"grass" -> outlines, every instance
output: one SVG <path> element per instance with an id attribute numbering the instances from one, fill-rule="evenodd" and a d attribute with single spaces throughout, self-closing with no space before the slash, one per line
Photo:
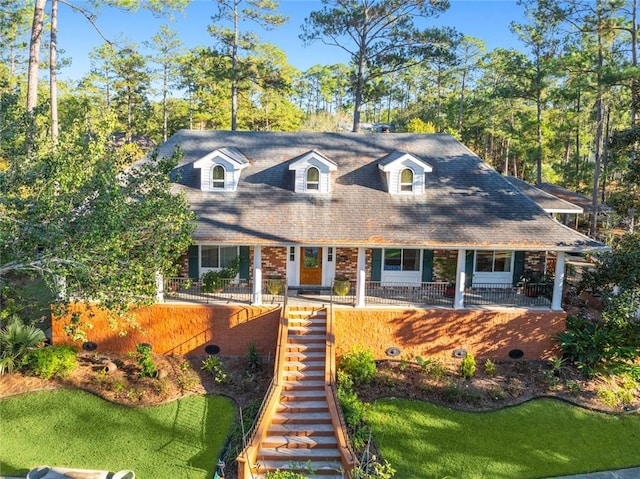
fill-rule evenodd
<path id="1" fill-rule="evenodd" d="M 110 403 L 83 391 L 58 390 L 51 392 L 33 393 L 0 400 L 0 475 L 25 475 L 33 466 L 44 465 L 111 470 L 132 469 L 138 479 L 171 478 L 203 479 L 212 477 L 215 464 L 234 420 L 235 408 L 229 399 L 219 396 L 192 396 L 159 406 L 140 408 L 131 408 Z"/>
<path id="2" fill-rule="evenodd" d="M 613 416 L 594 412 L 551 399 L 542 399 L 493 412 L 475 413 L 456 411 L 423 402 L 399 399 L 383 399 L 375 402 L 368 415 L 376 444 L 382 457 L 397 470 L 396 478 L 458 479 L 540 478 L 594 471 L 640 466 L 640 415 Z"/>

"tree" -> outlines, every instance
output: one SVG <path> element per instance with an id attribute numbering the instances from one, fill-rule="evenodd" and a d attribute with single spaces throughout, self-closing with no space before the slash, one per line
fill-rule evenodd
<path id="1" fill-rule="evenodd" d="M 353 132 L 359 131 L 361 111 L 366 87 L 374 78 L 407 68 L 429 56 L 436 56 L 441 52 L 442 46 L 456 36 L 453 30 L 430 28 L 420 31 L 414 25 L 413 18 L 433 16 L 446 10 L 449 5 L 448 0 L 322 0 L 323 9 L 311 13 L 304 23 L 300 37 L 307 45 L 318 40 L 325 44 L 343 49 L 350 55 L 355 69 L 354 86 L 354 105 Z"/>
<path id="2" fill-rule="evenodd" d="M 231 130 L 237 130 L 238 92 L 239 84 L 245 75 L 245 71 L 250 67 L 243 62 L 242 52 L 254 52 L 258 42 L 256 35 L 250 32 L 241 32 L 240 21 L 251 21 L 266 29 L 282 25 L 288 20 L 275 12 L 279 3 L 275 0 L 216 0 L 218 9 L 217 14 L 212 17 L 214 24 L 209 27 L 210 34 L 218 41 L 222 48 L 220 53 L 229 57 L 231 61 L 231 66 L 228 77 L 231 83 Z M 214 22 L 227 22 L 231 26 L 221 26 Z"/>
<path id="3" fill-rule="evenodd" d="M 0 188 L 4 192 L 0 201 L 0 282 L 3 287 L 19 283 L 26 278 L 43 278 L 61 304 L 65 304 L 65 290 L 74 301 L 92 300 L 110 309 L 126 310 L 129 305 L 153 301 L 156 273 L 169 274 L 175 271 L 178 258 L 187 248 L 194 225 L 193 217 L 184 198 L 171 193 L 169 173 L 177 162 L 177 157 L 166 159 L 152 158 L 124 171 L 118 165 L 123 163 L 120 150 L 109 147 L 108 134 L 112 125 L 102 125 L 101 130 L 88 137 L 82 128 L 61 130 L 58 149 L 33 144 L 34 154 L 27 157 L 19 154 L 7 155 L 8 167 L 0 172 Z"/>

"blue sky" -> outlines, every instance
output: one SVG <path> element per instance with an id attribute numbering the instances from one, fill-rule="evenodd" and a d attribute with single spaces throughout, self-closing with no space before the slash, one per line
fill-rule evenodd
<path id="1" fill-rule="evenodd" d="M 183 12 L 175 14 L 173 20 L 165 17 L 158 18 L 147 12 L 141 10 L 134 14 L 126 13 L 111 9 L 102 9 L 95 21 L 108 39 L 126 39 L 139 44 L 151 38 L 163 24 L 168 24 L 176 32 L 186 48 L 202 45 L 212 45 L 212 39 L 206 30 L 216 9 L 213 0 L 194 0 Z M 479 38 L 485 42 L 489 50 L 499 47 L 519 47 L 519 43 L 509 29 L 510 21 L 523 21 L 523 7 L 518 5 L 515 0 L 451 0 L 451 7 L 445 13 L 429 22 L 435 25 L 454 27 L 463 34 Z M 316 64 L 347 63 L 348 59 L 340 49 L 328 47 L 318 43 L 304 48 L 298 37 L 301 25 L 310 12 L 321 8 L 320 0 L 280 0 L 280 11 L 291 19 L 289 23 L 278 29 L 266 32 L 257 30 L 252 26 L 262 40 L 278 45 L 287 55 L 289 63 L 303 71 Z M 71 61 L 71 65 L 63 68 L 60 75 L 62 79 L 79 80 L 90 67 L 89 52 L 103 41 L 86 19 L 60 4 L 58 45 L 64 52 L 61 56 Z"/>

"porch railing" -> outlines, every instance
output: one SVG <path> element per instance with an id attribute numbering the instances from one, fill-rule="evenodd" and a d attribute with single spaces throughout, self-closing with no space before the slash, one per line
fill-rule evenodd
<path id="1" fill-rule="evenodd" d="M 524 285 L 512 286 L 508 284 L 492 283 L 481 283 L 465 288 L 464 302 L 465 306 L 497 306 L 520 307 L 550 307 L 553 290 L 553 285 L 546 283 L 528 283 Z"/>
<path id="2" fill-rule="evenodd" d="M 417 285 L 414 283 L 394 283 L 370 281 L 366 283 L 365 290 L 366 300 L 367 304 L 388 305 L 415 305 L 444 306 L 451 307 L 453 304 L 453 291 L 446 282 L 427 282 Z"/>
<path id="3" fill-rule="evenodd" d="M 249 304 L 253 302 L 253 283 L 246 280 L 233 278 L 217 280 L 215 286 L 207 288 L 203 286 L 202 282 L 184 278 L 167 278 L 164 283 L 165 300 L 170 300 L 205 303 L 217 303 L 226 302 L 245 303 Z M 265 279 L 262 288 L 263 303 L 286 303 L 287 289 L 286 281 Z"/>

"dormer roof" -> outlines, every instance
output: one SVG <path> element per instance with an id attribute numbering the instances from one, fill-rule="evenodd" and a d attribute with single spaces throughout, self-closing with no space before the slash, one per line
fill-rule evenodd
<path id="1" fill-rule="evenodd" d="M 425 174 L 433 171 L 432 166 L 424 161 L 409 153 L 397 150 L 391 153 L 382 159 L 378 164 L 379 169 L 386 174 L 387 190 L 389 194 L 416 195 L 423 194 L 425 189 Z"/>
<path id="2" fill-rule="evenodd" d="M 236 148 L 230 147 L 224 147 L 212 151 L 204 156 L 193 162 L 193 167 L 200 170 L 200 186 L 202 191 L 223 192 L 236 191 L 239 182 L 241 170 L 242 170 L 250 165 L 248 158 Z"/>
<path id="3" fill-rule="evenodd" d="M 329 193 L 330 189 L 330 171 L 337 171 L 338 167 L 336 163 L 315 150 L 310 150 L 292 161 L 289 165 L 289 169 L 295 172 L 294 188 L 296 193 Z"/>

